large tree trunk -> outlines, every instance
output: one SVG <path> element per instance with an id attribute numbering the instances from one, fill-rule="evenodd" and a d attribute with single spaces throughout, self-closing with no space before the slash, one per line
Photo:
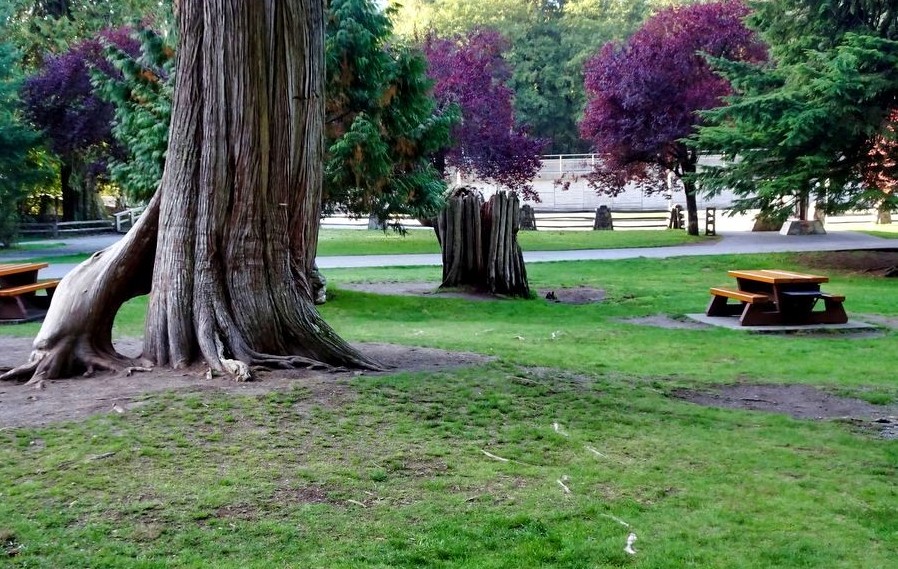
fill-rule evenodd
<path id="1" fill-rule="evenodd" d="M 115 311 L 125 299 L 145 292 L 152 273 L 152 292 L 146 324 L 143 359 L 157 366 L 183 367 L 203 359 L 213 371 L 250 379 L 253 367 L 342 366 L 377 368 L 377 364 L 350 347 L 323 321 L 315 309 L 308 275 L 313 268 L 320 210 L 323 139 L 323 2 L 298 0 L 181 0 L 177 5 L 180 36 L 176 84 L 166 166 L 157 196 L 126 239 L 82 265 L 62 281 L 35 345 L 34 362 L 11 372 L 6 376 L 56 377 L 100 367 L 118 370 L 135 364 L 112 351 L 110 330 Z"/>
<path id="2" fill-rule="evenodd" d="M 453 193 L 439 218 L 436 229 L 442 252 L 443 266 L 443 288 L 467 286 L 491 293 L 530 298 L 530 293 L 522 252 L 517 242 L 517 235 L 520 225 L 520 209 L 517 195 L 501 192 L 494 194 L 486 204 L 479 192 L 462 187 Z"/>

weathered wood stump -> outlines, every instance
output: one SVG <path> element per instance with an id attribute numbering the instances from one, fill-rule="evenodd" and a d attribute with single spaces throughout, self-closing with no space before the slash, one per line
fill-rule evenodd
<path id="1" fill-rule="evenodd" d="M 613 223 L 611 210 L 608 206 L 602 205 L 597 208 L 595 213 L 596 213 L 593 230 L 613 230 Z"/>
<path id="2" fill-rule="evenodd" d="M 472 287 L 489 293 L 531 298 L 522 252 L 516 239 L 520 226 L 520 210 L 518 196 L 513 193 L 497 192 L 485 204 L 481 193 L 470 188 L 458 188 L 450 197 L 445 208 L 438 217 L 437 232 L 442 251 L 443 271 L 442 288 Z"/>

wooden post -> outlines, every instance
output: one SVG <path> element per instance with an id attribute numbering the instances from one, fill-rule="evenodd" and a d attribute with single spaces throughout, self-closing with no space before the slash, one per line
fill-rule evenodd
<path id="1" fill-rule="evenodd" d="M 706 213 L 705 236 L 712 236 L 716 235 L 716 208 L 706 208 Z"/>
<path id="2" fill-rule="evenodd" d="M 596 213 L 593 230 L 613 230 L 613 223 L 611 211 L 609 207 L 603 204 L 596 209 Z"/>

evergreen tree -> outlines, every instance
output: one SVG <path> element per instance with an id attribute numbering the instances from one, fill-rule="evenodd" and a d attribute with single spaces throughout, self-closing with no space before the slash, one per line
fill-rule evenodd
<path id="1" fill-rule="evenodd" d="M 436 215 L 443 203 L 446 186 L 442 174 L 432 165 L 431 156 L 449 145 L 449 131 L 458 118 L 457 110 L 450 107 L 439 113 L 431 91 L 433 82 L 426 75 L 426 61 L 421 53 L 393 41 L 392 25 L 388 17 L 379 11 L 372 0 L 333 0 L 330 5 L 327 23 L 326 54 L 326 150 L 324 200 L 324 213 L 338 210 L 357 215 L 374 215 L 382 224 L 399 213 L 425 219 Z"/>
<path id="2" fill-rule="evenodd" d="M 876 153 L 870 151 L 894 129 L 894 109 L 898 108 L 898 22 L 893 1 L 829 0 L 776 1 L 755 3 L 756 10 L 748 22 L 770 46 L 771 60 L 769 64 L 754 65 L 715 59 L 715 63 L 736 89 L 727 106 L 705 113 L 705 125 L 694 139 L 694 144 L 705 151 L 724 155 L 725 165 L 706 170 L 698 179 L 706 191 L 713 192 L 728 188 L 741 196 L 737 209 L 759 208 L 765 217 L 782 218 L 797 211 L 798 216 L 805 220 L 811 200 L 825 212 L 836 212 L 885 197 L 862 189 L 881 178 L 867 175 L 876 168 Z"/>
<path id="3" fill-rule="evenodd" d="M 114 107 L 112 133 L 124 151 L 110 158 L 108 169 L 111 180 L 119 186 L 131 201 L 148 201 L 156 190 L 164 167 L 172 102 L 174 67 L 174 50 L 161 35 L 148 27 L 139 31 L 140 52 L 122 50 L 112 43 L 106 43 L 106 57 L 115 67 L 118 73 L 104 73 L 97 69 L 93 76 L 93 84 L 98 95 Z"/>

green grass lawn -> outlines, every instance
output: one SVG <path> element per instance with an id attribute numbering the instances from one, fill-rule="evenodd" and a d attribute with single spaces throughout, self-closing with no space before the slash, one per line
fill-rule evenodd
<path id="1" fill-rule="evenodd" d="M 633 230 L 627 231 L 530 231 L 519 233 L 519 243 L 524 251 L 533 251 L 635 248 L 671 246 L 705 242 L 716 238 L 691 236 L 680 230 Z M 346 229 L 321 229 L 319 236 L 318 256 L 423 254 L 441 252 L 433 230 L 415 229 L 405 233 Z M 35 257 L 28 261 L 35 262 L 80 263 L 89 255 L 41 256 L 37 247 Z M 3 251 L 0 249 L 0 262 L 3 262 Z"/>
<path id="2" fill-rule="evenodd" d="M 44 241 L 23 243 L 17 244 L 9 248 L 0 248 L 0 258 L 5 253 L 18 253 L 28 251 L 38 251 L 63 246 L 65 243 L 55 240 L 48 241 Z"/>
<path id="3" fill-rule="evenodd" d="M 577 250 L 588 249 L 635 248 L 680 245 L 706 241 L 710 238 L 690 236 L 681 230 L 641 230 L 637 231 L 521 231 L 518 235 L 519 243 L 524 251 Z M 379 231 L 322 229 L 319 236 L 318 255 L 323 256 L 427 253 L 440 253 L 440 248 L 433 231 L 420 229 L 407 231 L 404 235 L 391 231 L 383 232 Z"/>
<path id="4" fill-rule="evenodd" d="M 339 288 L 349 282 L 439 279 L 439 267 L 327 271 L 335 295 L 321 311 L 347 339 L 436 347 L 495 355 L 496 362 L 455 371 L 357 376 L 324 401 L 304 387 L 257 397 L 223 395 L 207 388 L 196 393 L 151 395 L 127 414 L 98 415 L 85 422 L 0 431 L 0 546 L 19 554 L 4 561 L 13 567 L 312 567 L 563 568 L 630 567 L 647 568 L 894 567 L 898 552 L 898 445 L 843 421 L 801 421 L 777 414 L 700 407 L 671 397 L 675 389 L 737 382 L 802 383 L 883 403 L 898 402 L 896 331 L 860 338 L 837 335 L 752 335 L 724 329 L 684 330 L 638 326 L 625 319 L 655 314 L 680 315 L 705 309 L 710 285 L 730 284 L 726 269 L 772 267 L 814 271 L 794 254 L 529 264 L 532 287 L 592 286 L 606 290 L 606 301 L 584 307 L 523 300 L 479 302 L 451 298 L 378 296 Z M 875 313 L 898 318 L 898 295 L 893 280 L 830 271 L 829 290 L 846 295 L 849 314 Z M 146 303 L 139 298 L 126 306 L 115 325 L 117 335 L 139 335 Z M 34 334 L 36 326 L 0 327 L 0 334 Z M 623 552 L 629 532 L 637 534 L 635 557 Z"/>

